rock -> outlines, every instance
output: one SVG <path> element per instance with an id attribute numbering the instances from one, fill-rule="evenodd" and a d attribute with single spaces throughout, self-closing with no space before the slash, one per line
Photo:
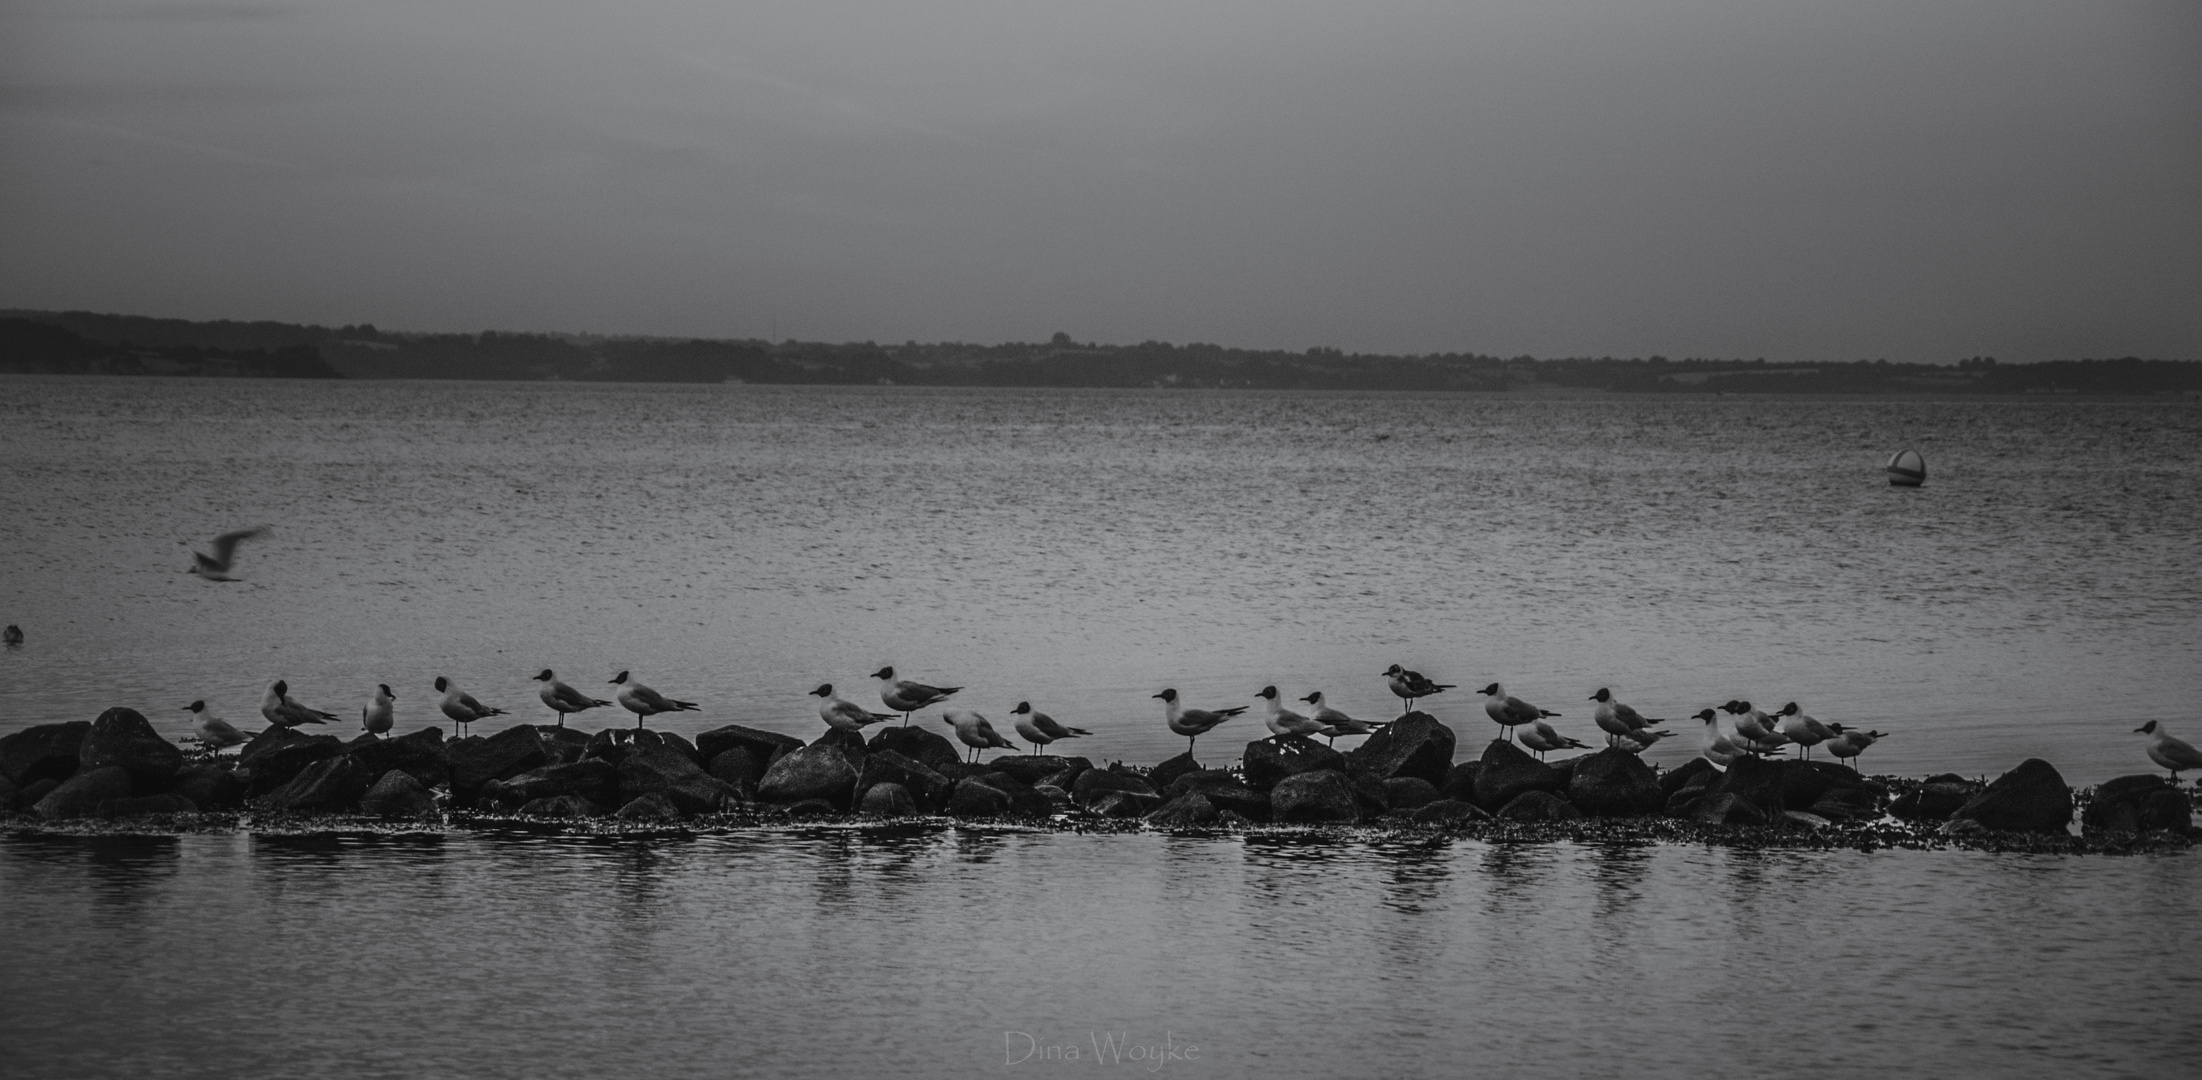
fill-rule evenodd
<path id="1" fill-rule="evenodd" d="M 170 792 L 152 795 L 106 800 L 100 803 L 97 810 L 97 815 L 104 818 L 127 818 L 154 815 L 198 813 L 198 806 L 187 798 Z"/>
<path id="2" fill-rule="evenodd" d="M 1145 779 L 1105 770 L 1091 769 L 1080 774 L 1071 790 L 1074 802 L 1089 809 L 1107 793 L 1126 792 L 1144 796 L 1154 800 L 1153 805 L 1160 805 L 1159 796 Z"/>
<path id="3" fill-rule="evenodd" d="M 1034 791 L 1049 801 L 1051 813 L 1070 810 L 1075 806 L 1069 791 L 1051 784 L 1042 783 L 1034 786 Z"/>
<path id="4" fill-rule="evenodd" d="M 860 812 L 869 815 L 885 817 L 898 817 L 918 814 L 918 805 L 908 789 L 900 784 L 892 782 L 880 782 L 867 787 L 858 805 Z"/>
<path id="5" fill-rule="evenodd" d="M 1660 775 L 1659 782 L 1663 791 L 1670 799 L 1678 791 L 1688 787 L 1701 787 L 1712 783 L 1721 776 L 1721 771 L 1703 757 L 1697 757 L 1681 766 Z"/>
<path id="6" fill-rule="evenodd" d="M 1474 801 L 1479 807 L 1495 812 L 1528 791 L 1544 791 L 1558 794 L 1562 789 L 1559 775 L 1511 742 L 1501 739 L 1491 741 L 1485 750 L 1474 783 Z"/>
<path id="7" fill-rule="evenodd" d="M 810 799 L 824 799 L 838 809 L 846 809 L 850 804 L 859 773 L 842 746 L 831 744 L 814 744 L 788 753 L 768 768 L 757 789 L 759 799 L 766 802 L 784 804 Z"/>
<path id="8" fill-rule="evenodd" d="M 38 781 L 46 779 L 61 781 L 69 778 L 79 770 L 78 747 L 91 728 L 91 721 L 34 725 L 0 738 L 0 775 L 19 788 L 27 790 Z"/>
<path id="9" fill-rule="evenodd" d="M 1977 837 L 1984 836 L 1990 831 L 1977 820 L 1965 819 L 1952 819 L 1944 824 L 1941 833 L 1946 836 L 1955 837 Z"/>
<path id="10" fill-rule="evenodd" d="M 1544 762 L 1548 768 L 1552 769 L 1560 784 L 1559 791 L 1563 793 L 1569 789 L 1576 769 L 1592 755 L 1580 755 L 1555 761 L 1549 759 Z"/>
<path id="11" fill-rule="evenodd" d="M 515 725 L 487 737 L 474 736 L 447 741 L 448 781 L 454 804 L 462 808 L 472 806 L 482 786 L 492 780 L 504 780 L 547 764 L 550 756 L 532 725 Z"/>
<path id="12" fill-rule="evenodd" d="M 128 770 L 115 766 L 83 770 L 62 781 L 36 802 L 32 811 L 39 817 L 50 820 L 91 817 L 96 815 L 101 804 L 110 800 L 130 798 L 133 792 Z"/>
<path id="13" fill-rule="evenodd" d="M 568 796 L 578 797 L 600 806 L 618 805 L 621 801 L 621 767 L 603 759 L 589 758 L 566 764 L 545 765 L 502 781 L 492 781 L 481 789 L 484 800 L 493 797 L 500 805 L 517 806 L 532 802 Z"/>
<path id="14" fill-rule="evenodd" d="M 1182 773 L 1161 796 L 1166 802 L 1197 791 L 1222 813 L 1234 813 L 1250 821 L 1267 821 L 1270 816 L 1270 798 L 1268 794 L 1243 786 L 1234 774 L 1221 770 Z"/>
<path id="15" fill-rule="evenodd" d="M 1383 782 L 1372 775 L 1361 773 L 1347 773 L 1348 785 L 1353 793 L 1357 807 L 1363 817 L 1380 817 L 1391 809 L 1389 793 Z"/>
<path id="16" fill-rule="evenodd" d="M 1369 774 L 1380 780 L 1403 776 L 1421 778 L 1434 786 L 1443 783 L 1452 766 L 1456 743 L 1455 732 L 1426 713 L 1413 710 L 1371 736 L 1347 755 L 1351 771 Z"/>
<path id="17" fill-rule="evenodd" d="M 2135 833 L 2167 829 L 2183 833 L 2191 827 L 2191 808 L 2187 794 L 2169 784 L 2163 777 L 2153 774 L 2136 774 L 2116 778 L 2096 787 L 2082 818 L 2083 829 L 2092 832 L 2122 832 Z"/>
<path id="18" fill-rule="evenodd" d="M 1805 811 L 1785 810 L 1772 820 L 1774 824 L 1790 827 L 1817 830 L 1829 828 L 1832 824 L 1829 819 Z"/>
<path id="19" fill-rule="evenodd" d="M 1021 817 L 1046 817 L 1053 813 L 1055 807 L 1046 797 L 1039 794 L 1033 787 L 1008 774 L 990 771 L 969 778 L 963 783 L 974 783 L 992 787 L 1009 795 L 1011 799 L 1010 814 Z"/>
<path id="20" fill-rule="evenodd" d="M 536 730 L 546 750 L 550 764 L 565 764 L 580 760 L 584 755 L 591 741 L 591 734 L 576 729 L 559 726 L 537 726 Z M 434 730 L 440 743 L 442 734 L 440 729 L 424 729 Z"/>
<path id="21" fill-rule="evenodd" d="M 416 820 L 438 816 L 437 806 L 428 789 L 412 774 L 400 769 L 391 769 L 382 774 L 360 798 L 359 808 L 362 813 L 390 820 Z"/>
<path id="22" fill-rule="evenodd" d="M 1567 789 L 1567 800 L 1586 815 L 1601 817 L 1628 817 L 1656 813 L 1666 804 L 1668 796 L 1662 788 L 1658 774 L 1635 754 L 1618 748 L 1609 748 L 1583 758 L 1573 770 Z"/>
<path id="23" fill-rule="evenodd" d="M 709 774 L 738 789 L 753 794 L 767 767 L 749 748 L 737 746 L 721 752 L 709 761 L 706 770 Z"/>
<path id="24" fill-rule="evenodd" d="M 946 810 L 953 782 L 950 778 L 923 764 L 894 751 L 874 748 L 868 752 L 857 786 L 867 789 L 879 783 L 893 783 L 903 788 L 923 812 Z"/>
<path id="25" fill-rule="evenodd" d="M 1452 824 L 1489 819 L 1490 815 L 1469 801 L 1455 799 L 1443 799 L 1423 806 L 1412 813 L 1412 820 L 1419 824 Z"/>
<path id="26" fill-rule="evenodd" d="M 880 728 L 868 743 L 869 752 L 892 751 L 937 771 L 943 771 L 944 766 L 960 763 L 963 755 L 948 739 L 931 731 L 918 727 L 897 726 Z"/>
<path id="27" fill-rule="evenodd" d="M 1088 812 L 1099 817 L 1113 819 L 1128 819 L 1141 817 L 1162 805 L 1158 795 L 1122 790 L 1108 790 L 1084 807 Z"/>
<path id="28" fill-rule="evenodd" d="M 1029 786 L 1065 772 L 1076 773 L 1091 767 L 1091 763 L 1082 757 L 1070 758 L 1048 755 L 1001 756 L 987 763 L 988 770 L 1010 775 Z"/>
<path id="29" fill-rule="evenodd" d="M 286 813 L 345 813 L 357 808 L 361 798 L 375 780 L 355 759 L 343 754 L 312 763 L 290 781 L 252 801 L 254 808 L 265 812 Z"/>
<path id="30" fill-rule="evenodd" d="M 16 805 L 23 811 L 31 811 L 42 799 L 60 786 L 65 781 L 57 780 L 51 777 L 44 777 L 22 788 L 16 797 Z"/>
<path id="31" fill-rule="evenodd" d="M 604 729 L 593 734 L 583 749 L 583 759 L 600 759 L 610 761 L 616 765 L 632 752 L 633 748 L 625 729 Z"/>
<path id="32" fill-rule="evenodd" d="M 661 795 L 684 816 L 712 813 L 741 802 L 740 793 L 725 783 L 707 774 L 686 754 L 676 748 L 660 744 L 635 750 L 617 765 L 620 797 L 630 800 L 646 795 Z M 838 751 L 827 748 L 814 751 L 815 757 L 837 763 L 853 784 L 853 771 Z M 844 789 L 842 796 L 845 805 L 848 794 Z"/>
<path id="33" fill-rule="evenodd" d="M 215 764 L 192 764 L 184 766 L 177 774 L 171 787 L 175 793 L 191 800 L 201 811 L 212 812 L 235 810 L 242 806 L 247 795 L 246 786 L 231 769 Z"/>
<path id="34" fill-rule="evenodd" d="M 808 745 L 812 747 L 826 746 L 835 748 L 842 752 L 853 768 L 860 769 L 868 749 L 862 735 L 857 732 L 848 732 L 828 727 L 827 731 Z"/>
<path id="35" fill-rule="evenodd" d="M 1247 787 L 1266 792 L 1287 777 L 1317 771 L 1335 771 L 1342 774 L 1348 769 L 1344 755 L 1304 737 L 1292 737 L 1281 741 L 1259 740 L 1248 743 L 1242 759 L 1242 774 Z"/>
<path id="36" fill-rule="evenodd" d="M 1343 772 L 1331 768 L 1292 775 L 1279 780 L 1269 792 L 1273 820 L 1282 823 L 1355 823 L 1361 816 L 1352 786 Z"/>
<path id="37" fill-rule="evenodd" d="M 79 769 L 90 769 L 115 766 L 129 771 L 136 790 L 151 791 L 166 787 L 182 766 L 184 758 L 181 749 L 160 736 L 142 714 L 125 707 L 108 708 L 94 721 L 78 747 Z"/>
<path id="38" fill-rule="evenodd" d="M 1443 782 L 1437 786 L 1442 799 L 1466 802 L 1472 802 L 1474 798 L 1474 784 L 1481 771 L 1482 763 L 1478 760 L 1457 763 L 1449 769 Z"/>
<path id="39" fill-rule="evenodd" d="M 1395 812 L 1416 810 L 1440 799 L 1438 789 L 1429 781 L 1416 776 L 1398 776 L 1383 782 L 1388 795 L 1389 807 Z"/>
<path id="40" fill-rule="evenodd" d="M 1864 786 L 1831 788 L 1807 809 L 1810 814 L 1836 821 L 1852 821 L 1871 820 L 1879 817 L 1879 792 Z"/>
<path id="41" fill-rule="evenodd" d="M 18 800 L 21 794 L 21 789 L 3 776 L 0 776 L 0 813 L 11 812 L 18 808 Z"/>
<path id="42" fill-rule="evenodd" d="M 1148 782 L 1158 791 L 1167 791 L 1180 776 L 1203 771 L 1189 751 L 1167 759 L 1153 767 L 1147 775 Z"/>
<path id="43" fill-rule="evenodd" d="M 1682 787 L 1670 796 L 1662 810 L 1666 816 L 1682 819 L 1693 818 L 1699 805 L 1703 802 L 1707 789 L 1706 785 Z"/>
<path id="44" fill-rule="evenodd" d="M 1010 814 L 1012 802 L 1011 796 L 1000 789 L 971 780 L 956 782 L 951 794 L 948 811 L 956 817 L 995 817 Z"/>
<path id="45" fill-rule="evenodd" d="M 1545 822 L 1579 820 L 1584 817 L 1583 812 L 1557 794 L 1544 790 L 1528 790 L 1517 796 L 1503 807 L 1496 816 L 1503 820 L 1523 822 Z"/>
<path id="46" fill-rule="evenodd" d="M 1972 820 L 1991 830 L 2066 833 L 2074 813 L 2071 791 L 2053 765 L 2034 757 L 1995 780 L 1952 815 L 1952 820 Z"/>
<path id="47" fill-rule="evenodd" d="M 807 799 L 776 808 L 784 815 L 793 820 L 812 820 L 836 817 L 841 812 L 830 803 L 822 799 Z"/>
<path id="48" fill-rule="evenodd" d="M 573 795 L 563 795 L 532 800 L 517 809 L 520 816 L 571 819 L 600 817 L 606 813 L 603 809 L 589 800 Z"/>
<path id="49" fill-rule="evenodd" d="M 349 745 L 345 752 L 352 757 L 371 775 L 378 777 L 393 769 L 401 770 L 412 776 L 425 788 L 433 788 L 450 783 L 450 771 L 443 730 L 429 726 L 392 739 L 374 739 Z"/>
<path id="50" fill-rule="evenodd" d="M 264 795 L 288 783 L 309 766 L 342 754 L 345 749 L 342 740 L 330 735 L 310 735 L 271 724 L 246 744 L 238 756 L 238 768 L 246 773 L 248 798 Z"/>
<path id="51" fill-rule="evenodd" d="M 681 819 L 681 812 L 663 793 L 652 792 L 632 799 L 618 810 L 616 816 L 619 820 L 634 822 L 674 822 Z"/>
<path id="52" fill-rule="evenodd" d="M 1214 825 L 1221 812 L 1204 796 L 1196 791 L 1186 793 L 1159 806 L 1146 815 L 1146 820 L 1152 824 L 1165 827 L 1202 827 Z"/>
<path id="53" fill-rule="evenodd" d="M 696 749 L 707 762 L 727 750 L 740 747 L 748 750 L 762 768 L 768 766 L 776 756 L 803 747 L 803 740 L 796 737 L 735 724 L 732 724 L 700 733 L 695 740 Z"/>
<path id="54" fill-rule="evenodd" d="M 1722 775 L 1705 786 L 1707 796 L 1726 794 L 1735 796 L 1756 808 L 1762 818 L 1769 818 L 1780 813 L 1786 806 L 1782 792 L 1782 777 L 1779 763 L 1752 756 L 1742 756 L 1733 761 Z"/>
<path id="55" fill-rule="evenodd" d="M 702 754 L 699 748 L 677 733 L 665 731 L 647 733 L 657 736 L 658 744 L 682 753 L 700 768 L 707 766 L 709 758 Z"/>
<path id="56" fill-rule="evenodd" d="M 1054 786 L 1068 792 L 1074 787 L 1077 777 L 1091 765 L 1083 758 L 1074 758 L 1069 760 L 1074 764 L 1040 779 L 1035 786 L 1044 785 Z"/>
<path id="57" fill-rule="evenodd" d="M 1699 798 L 1692 815 L 1696 820 L 1713 824 L 1746 825 L 1754 826 L 1767 824 L 1768 814 L 1753 800 L 1731 792 L 1707 793 Z"/>
<path id="58" fill-rule="evenodd" d="M 1907 821 L 1944 821 L 1985 789 L 1985 785 L 1954 774 L 1938 774 L 1929 777 L 1919 786 L 1898 796 L 1890 805 L 1889 810 L 1892 815 Z"/>

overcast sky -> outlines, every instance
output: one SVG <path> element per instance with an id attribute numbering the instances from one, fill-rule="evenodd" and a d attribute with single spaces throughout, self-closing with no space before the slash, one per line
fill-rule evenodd
<path id="1" fill-rule="evenodd" d="M 2098 0 L 1379 3 L 1045 3 L 405 2 L 0 2 L 0 305 L 466 331 L 490 328 L 851 340 L 1147 340 L 1380 351 L 1924 360 L 2137 355 L 2202 359 L 2202 3 Z"/>

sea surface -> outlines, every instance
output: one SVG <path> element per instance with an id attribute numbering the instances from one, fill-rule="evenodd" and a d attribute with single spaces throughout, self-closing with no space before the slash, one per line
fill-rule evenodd
<path id="1" fill-rule="evenodd" d="M 812 737 L 818 683 L 870 702 L 877 666 L 947 686 L 1003 728 L 1018 700 L 1093 732 L 1077 753 L 1147 764 L 1182 750 L 1150 695 L 1174 686 L 1196 707 L 1248 706 L 1265 683 L 1376 719 L 1399 710 L 1377 673 L 1397 662 L 1460 687 L 1425 703 L 1474 752 L 1495 733 L 1472 690 L 1496 679 L 1592 743 L 1588 696 L 1602 685 L 1681 732 L 1648 756 L 1671 767 L 1695 753 L 1689 712 L 1736 697 L 1892 733 L 1864 759 L 1870 772 L 1994 774 L 2039 755 L 2080 786 L 2151 768 L 2134 728 L 2153 718 L 2192 738 L 2202 681 L 2202 408 L 2190 403 L 274 381 L 0 377 L 0 621 L 23 625 L 27 645 L 0 653 L 0 732 L 131 705 L 180 738 L 194 698 L 252 729 L 266 684 L 349 718 L 380 682 L 397 690 L 400 731 L 434 723 L 438 674 L 520 721 L 549 722 L 528 678 L 546 666 L 586 690 L 623 669 L 703 710 L 651 722 L 687 734 L 735 721 Z M 0 837 L 0 1048 L 41 1075 L 1041 1076 L 1134 1070 L 1209 1076 L 1938 1075 L 2174 1075 L 2202 1053 L 2189 1007 L 2202 976 L 2202 864 L 2190 855 L 2055 858 L 1964 852 L 1750 852 L 1691 847 L 1408 843 L 1373 835 L 1109 836 L 919 827 L 614 840 L 466 833 L 404 837 Z M 265 522 L 226 585 L 182 573 L 215 533 Z M 1905 445 L 1925 453 L 1927 486 L 1892 490 L 1881 469 Z M 1251 712 L 1200 743 L 1215 764 L 1264 731 Z"/>

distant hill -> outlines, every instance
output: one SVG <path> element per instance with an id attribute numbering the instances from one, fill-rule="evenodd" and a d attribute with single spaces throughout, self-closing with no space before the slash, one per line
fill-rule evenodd
<path id="1" fill-rule="evenodd" d="M 1975 356 L 1953 366 L 1862 361 L 1827 364 L 1781 364 L 1758 360 L 1686 358 L 1510 358 L 1464 353 L 1409 355 L 1348 354 L 1336 349 L 1247 350 L 1200 343 L 1081 344 L 1060 333 L 1047 342 L 988 345 L 782 342 L 522 333 L 437 334 L 384 331 L 366 324 L 333 328 L 269 322 L 202 322 L 80 312 L 0 311 L 0 371 L 308 377 L 911 385 L 1509 391 L 1555 388 L 1666 394 L 2045 394 L 2202 395 L 2202 361 L 2091 358 L 2015 365 Z"/>

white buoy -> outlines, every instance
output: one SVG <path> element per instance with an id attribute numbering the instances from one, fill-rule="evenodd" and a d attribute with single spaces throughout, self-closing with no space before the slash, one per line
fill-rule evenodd
<path id="1" fill-rule="evenodd" d="M 1926 469 L 1922 455 L 1914 449 L 1906 448 L 1893 455 L 1887 466 L 1890 486 L 1917 487 L 1923 484 L 1926 477 Z"/>

